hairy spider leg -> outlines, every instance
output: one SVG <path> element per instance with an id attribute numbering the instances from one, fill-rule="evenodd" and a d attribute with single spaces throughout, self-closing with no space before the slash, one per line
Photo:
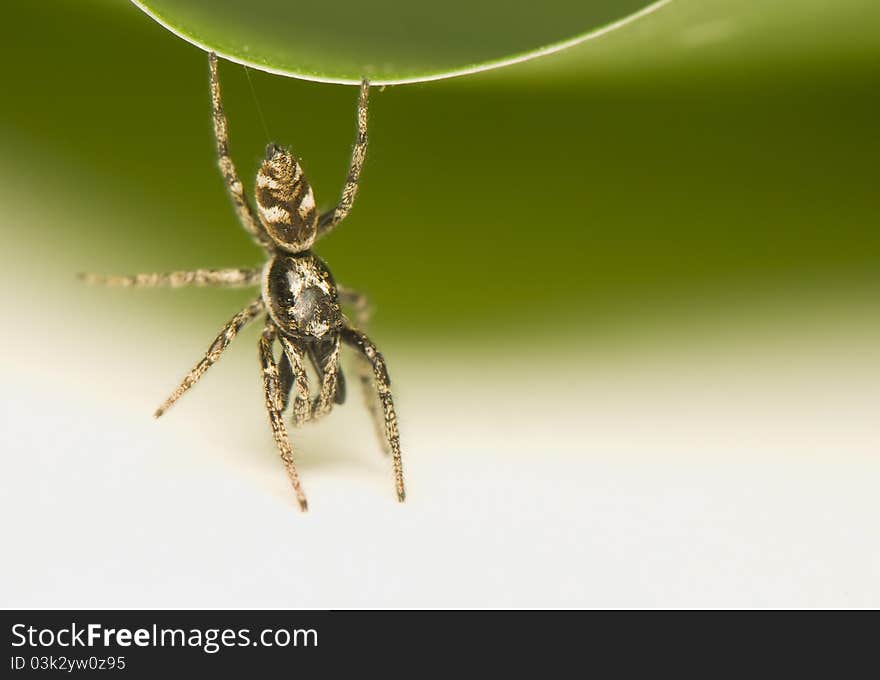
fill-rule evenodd
<path id="1" fill-rule="evenodd" d="M 278 334 L 278 338 L 282 347 L 283 353 L 280 366 L 286 366 L 289 372 L 287 376 L 282 371 L 280 385 L 283 407 L 286 408 L 292 388 L 296 390 L 293 407 L 293 423 L 298 426 L 310 420 L 312 416 L 312 405 L 307 372 L 305 368 L 305 359 L 304 352 L 291 340 L 282 334 Z"/>
<path id="2" fill-rule="evenodd" d="M 154 413 L 154 417 L 158 418 L 164 414 L 185 392 L 189 390 L 218 359 L 235 338 L 242 328 L 257 317 L 266 309 L 261 297 L 253 302 L 235 315 L 223 328 L 210 346 L 205 355 L 193 368 L 169 397 Z"/>
<path id="3" fill-rule="evenodd" d="M 328 414 L 331 410 L 334 402 L 341 403 L 344 398 L 344 381 L 341 377 L 339 363 L 340 339 L 339 334 L 334 334 L 331 338 L 319 344 L 312 343 L 309 348 L 309 352 L 314 365 L 321 379 L 320 391 L 313 404 L 312 411 L 312 419 L 318 419 Z"/>
<path id="4" fill-rule="evenodd" d="M 266 405 L 272 431 L 281 458 L 295 492 L 301 511 L 307 511 L 308 505 L 294 462 L 292 449 L 282 417 L 283 407 L 278 368 L 272 352 L 272 345 L 276 336 L 275 328 L 271 323 L 267 323 L 259 341 L 260 358 L 262 370 Z"/>
<path id="5" fill-rule="evenodd" d="M 342 341 L 353 347 L 368 359 L 373 369 L 376 388 L 381 401 L 384 414 L 385 434 L 392 453 L 392 462 L 398 500 L 402 502 L 405 500 L 405 491 L 399 435 L 398 423 L 390 387 L 391 382 L 384 359 L 374 344 L 362 331 L 350 326 L 346 326 L 341 330 Z"/>
<path id="6" fill-rule="evenodd" d="M 218 75 L 217 56 L 212 51 L 209 55 L 212 114 L 218 157 L 218 164 L 233 206 L 242 225 L 250 234 L 255 241 L 267 249 L 273 249 L 273 242 L 255 216 L 248 201 L 244 188 L 229 153 L 228 144 L 228 124 L 222 104 Z"/>
<path id="7" fill-rule="evenodd" d="M 360 174 L 365 161 L 368 139 L 367 133 L 369 82 L 363 78 L 360 87 L 357 109 L 357 133 L 346 180 L 339 203 L 331 210 L 323 214 L 319 219 L 317 239 L 327 234 L 349 214 L 358 190 Z"/>
<path id="8" fill-rule="evenodd" d="M 385 455 L 390 455 L 391 451 L 385 433 L 385 425 L 379 399 L 373 383 L 373 369 L 369 360 L 363 353 L 358 353 L 356 367 L 358 378 L 361 385 L 364 403 L 371 417 L 380 446 Z M 362 293 L 346 287 L 338 286 L 337 288 L 340 299 L 344 304 L 349 304 L 354 308 L 357 326 L 365 332 L 367 331 L 371 315 L 371 311 L 367 297 Z"/>
<path id="9" fill-rule="evenodd" d="M 176 288 L 188 286 L 199 287 L 247 287 L 261 284 L 262 269 L 227 268 L 229 269 L 202 269 L 187 271 L 177 271 L 158 273 L 141 273 L 133 275 L 103 275 L 90 273 L 80 274 L 79 277 L 87 284 L 115 287 L 141 287 L 145 288 L 164 287 Z"/>

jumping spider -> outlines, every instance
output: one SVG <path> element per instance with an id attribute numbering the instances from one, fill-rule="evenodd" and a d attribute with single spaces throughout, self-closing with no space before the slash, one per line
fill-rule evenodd
<path id="1" fill-rule="evenodd" d="M 117 276 L 85 275 L 87 281 L 111 286 L 144 287 L 214 286 L 219 287 L 262 286 L 260 295 L 226 324 L 204 355 L 154 415 L 159 418 L 213 365 L 244 326 L 266 312 L 265 326 L 259 342 L 265 400 L 273 435 L 302 511 L 307 510 L 307 503 L 293 459 L 293 452 L 282 417 L 293 393 L 292 413 L 295 426 L 322 417 L 345 399 L 345 386 L 338 355 L 343 342 L 359 352 L 358 372 L 364 395 L 386 453 L 391 453 L 398 500 L 404 501 L 405 493 L 397 421 L 385 361 L 371 340 L 342 314 L 341 304 L 352 304 L 360 327 L 368 322 L 368 306 L 364 295 L 336 284 L 326 264 L 310 250 L 315 241 L 328 233 L 351 212 L 367 147 L 368 82 L 361 83 L 357 109 L 357 134 L 346 182 L 338 205 L 319 217 L 312 190 L 292 152 L 270 143 L 256 178 L 256 216 L 251 208 L 228 151 L 227 122 L 222 105 L 215 53 L 209 55 L 213 122 L 220 169 L 239 220 L 255 241 L 266 250 L 268 259 L 261 269 L 211 269 Z M 311 362 L 321 383 L 317 395 L 312 398 L 305 361 Z M 280 359 L 275 358 L 275 342 L 281 345 Z"/>

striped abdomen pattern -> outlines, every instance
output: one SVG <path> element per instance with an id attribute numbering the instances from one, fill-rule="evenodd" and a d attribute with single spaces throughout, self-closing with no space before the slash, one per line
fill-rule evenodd
<path id="1" fill-rule="evenodd" d="M 267 232 L 278 245 L 289 252 L 301 252 L 311 247 L 317 232 L 318 216 L 312 189 L 305 177 L 300 165 L 289 151 L 271 144 L 267 149 L 267 155 L 258 172 L 256 184 L 256 198 L 259 217 Z"/>

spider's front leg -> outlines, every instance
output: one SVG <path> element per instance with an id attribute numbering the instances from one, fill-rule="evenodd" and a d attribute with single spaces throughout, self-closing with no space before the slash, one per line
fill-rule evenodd
<path id="1" fill-rule="evenodd" d="M 309 349 L 313 364 L 321 380 L 320 391 L 313 404 L 313 418 L 318 419 L 328 414 L 331 410 L 334 403 L 341 404 L 344 400 L 345 383 L 339 367 L 339 356 L 341 341 L 339 335 L 334 335 L 330 338 L 310 345 Z"/>
<path id="2" fill-rule="evenodd" d="M 293 408 L 293 423 L 298 426 L 312 419 L 312 406 L 308 378 L 305 368 L 305 359 L 304 352 L 290 339 L 279 333 L 278 338 L 283 350 L 283 354 L 279 365 L 282 402 L 282 411 L 286 409 L 292 389 L 296 391 Z"/>
<path id="3" fill-rule="evenodd" d="M 292 449 L 282 417 L 284 406 L 278 368 L 273 355 L 272 346 L 277 336 L 277 331 L 272 323 L 268 322 L 260 338 L 259 345 L 266 405 L 274 438 L 282 460 L 294 489 L 301 511 L 307 511 L 308 505 L 294 462 Z"/>
<path id="4" fill-rule="evenodd" d="M 384 419 L 373 383 L 373 372 L 371 363 L 365 355 L 359 353 L 356 366 L 357 373 L 361 386 L 364 403 L 371 417 L 381 447 L 385 455 L 391 455 L 391 450 L 386 439 Z M 371 315 L 371 309 L 366 296 L 358 291 L 342 286 L 337 287 L 341 302 L 353 306 L 357 326 L 366 333 Z"/>
<path id="5" fill-rule="evenodd" d="M 362 331 L 347 325 L 341 332 L 343 342 L 354 348 L 364 356 L 372 366 L 377 391 L 381 401 L 384 415 L 385 435 L 392 454 L 392 460 L 398 501 L 405 501 L 405 489 L 397 418 L 390 389 L 391 382 L 384 359 L 372 341 Z"/>
<path id="6" fill-rule="evenodd" d="M 368 140 L 367 134 L 369 82 L 364 78 L 361 83 L 357 108 L 357 135 L 351 158 L 347 179 L 342 191 L 341 199 L 336 207 L 319 217 L 318 234 L 318 239 L 330 231 L 349 214 L 357 192 L 360 174 L 365 160 Z"/>
<path id="7" fill-rule="evenodd" d="M 243 327 L 265 311 L 265 306 L 261 297 L 253 302 L 234 316 L 224 327 L 215 339 L 204 356 L 191 370 L 171 395 L 154 413 L 154 417 L 159 418 L 185 393 L 190 389 L 221 356 Z"/>

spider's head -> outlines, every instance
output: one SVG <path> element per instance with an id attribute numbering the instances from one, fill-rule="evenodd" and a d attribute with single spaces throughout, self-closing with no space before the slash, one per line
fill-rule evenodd
<path id="1" fill-rule="evenodd" d="M 274 144 L 267 146 L 266 156 L 257 174 L 256 187 L 256 198 L 259 217 L 268 234 L 282 250 L 292 253 L 298 253 L 309 249 L 313 243 L 317 234 L 318 216 L 312 190 L 299 164 L 290 152 Z"/>

